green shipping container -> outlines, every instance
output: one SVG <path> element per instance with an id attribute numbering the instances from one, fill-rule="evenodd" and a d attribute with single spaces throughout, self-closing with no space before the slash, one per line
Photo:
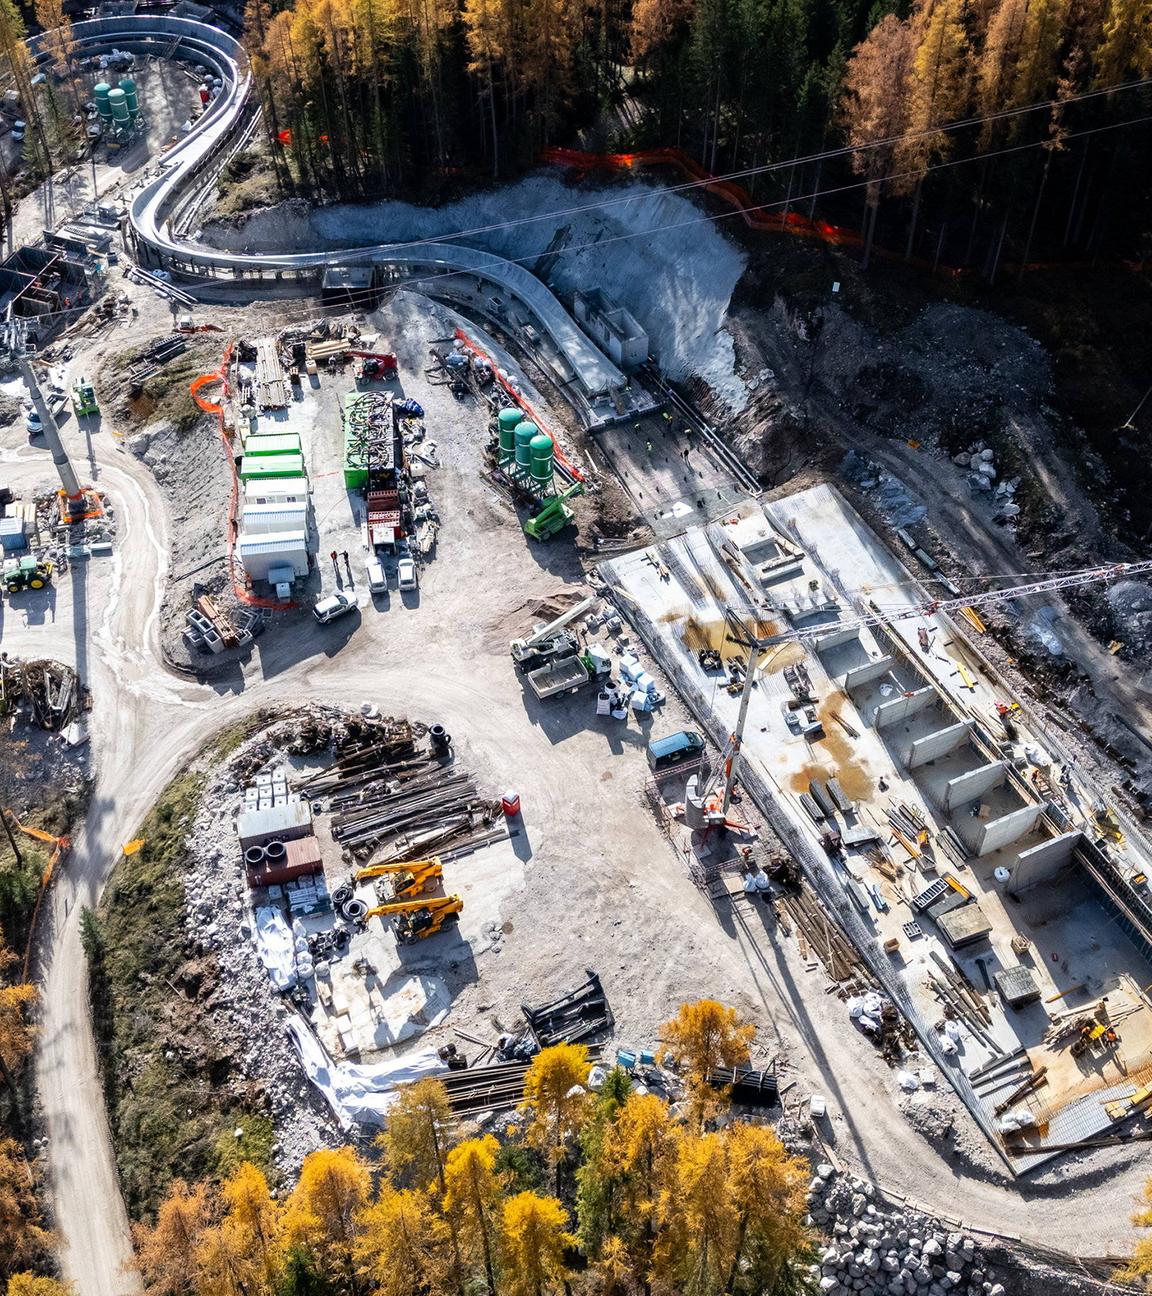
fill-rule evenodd
<path id="1" fill-rule="evenodd" d="M 250 456 L 246 453 L 242 460 L 240 475 L 242 481 L 249 481 L 276 478 L 304 477 L 304 466 L 302 454 L 283 454 Z"/>
<path id="2" fill-rule="evenodd" d="M 243 450 L 245 455 L 303 454 L 299 435 L 292 433 L 284 434 L 264 434 L 250 435 L 244 442 Z"/>

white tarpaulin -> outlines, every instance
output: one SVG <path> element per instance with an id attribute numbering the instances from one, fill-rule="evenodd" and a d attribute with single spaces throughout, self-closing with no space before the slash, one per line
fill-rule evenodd
<path id="1" fill-rule="evenodd" d="M 307 1077 L 322 1093 L 342 1125 L 364 1124 L 385 1125 L 387 1110 L 395 1099 L 395 1086 L 417 1080 L 446 1069 L 434 1050 L 427 1050 L 373 1065 L 334 1063 L 323 1046 L 299 1019 L 291 1019 L 287 1025 L 287 1031 L 296 1048 Z"/>
<path id="2" fill-rule="evenodd" d="M 275 987 L 281 991 L 289 990 L 296 982 L 295 958 L 293 934 L 287 923 L 283 914 L 278 908 L 265 906 L 255 909 L 255 941 L 261 959 L 264 964 Z"/>

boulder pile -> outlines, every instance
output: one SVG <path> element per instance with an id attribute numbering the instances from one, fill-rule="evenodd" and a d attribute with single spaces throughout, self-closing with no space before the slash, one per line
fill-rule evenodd
<path id="1" fill-rule="evenodd" d="M 812 1275 L 822 1296 L 882 1296 L 1004 1296 L 1005 1291 L 972 1239 L 914 1211 L 900 1210 L 876 1200 L 874 1185 L 858 1178 L 838 1175 L 829 1163 L 819 1163 L 809 1189 L 808 1204 L 812 1223 L 827 1238 Z"/>

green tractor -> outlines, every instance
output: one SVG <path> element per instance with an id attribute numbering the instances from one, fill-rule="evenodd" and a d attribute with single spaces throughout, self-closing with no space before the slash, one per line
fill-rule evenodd
<path id="1" fill-rule="evenodd" d="M 538 540 L 547 540 L 570 524 L 573 518 L 572 510 L 567 507 L 566 501 L 583 493 L 583 483 L 575 482 L 564 491 L 548 500 L 540 512 L 523 524 L 523 530 L 531 537 Z"/>
<path id="2" fill-rule="evenodd" d="M 82 377 L 72 386 L 72 404 L 77 418 L 100 413 L 93 385 L 89 380 Z"/>
<path id="3" fill-rule="evenodd" d="M 2 578 L 9 594 L 17 594 L 30 589 L 40 590 L 51 583 L 54 567 L 52 562 L 40 560 L 30 555 L 17 559 L 11 559 L 3 564 Z"/>

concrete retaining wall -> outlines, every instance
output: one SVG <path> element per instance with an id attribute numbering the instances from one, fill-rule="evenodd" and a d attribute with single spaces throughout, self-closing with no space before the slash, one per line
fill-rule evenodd
<path id="1" fill-rule="evenodd" d="M 1083 838 L 1081 830 L 1066 833 L 1021 853 L 1014 868 L 1010 888 L 1010 894 L 1016 895 L 1039 883 L 1050 879 L 1074 862 L 1074 855 Z"/>
<path id="2" fill-rule="evenodd" d="M 1010 845 L 1031 831 L 1045 808 L 1044 804 L 1025 807 L 988 821 L 961 817 L 954 826 L 964 842 L 978 858 Z"/>
<path id="3" fill-rule="evenodd" d="M 859 628 L 849 628 L 838 630 L 813 641 L 813 648 L 817 655 L 851 642 L 859 640 Z"/>
<path id="4" fill-rule="evenodd" d="M 841 686 L 844 691 L 849 694 L 855 689 L 871 683 L 887 674 L 895 666 L 895 659 L 890 656 L 885 656 L 848 671 L 841 681 Z"/>
<path id="5" fill-rule="evenodd" d="M 906 763 L 906 767 L 910 770 L 949 754 L 968 739 L 975 722 L 970 719 L 936 731 L 912 743 Z"/>
<path id="6" fill-rule="evenodd" d="M 878 730 L 904 721 L 940 699 L 940 695 L 934 687 L 929 686 L 915 691 L 907 696 L 902 696 L 880 703 L 874 712 L 873 721 L 874 727 Z"/>
<path id="7" fill-rule="evenodd" d="M 995 762 L 980 767 L 949 781 L 944 788 L 943 806 L 947 810 L 952 810 L 974 800 L 990 789 L 1000 786 L 1004 782 L 1007 767 L 1005 762 Z"/>

